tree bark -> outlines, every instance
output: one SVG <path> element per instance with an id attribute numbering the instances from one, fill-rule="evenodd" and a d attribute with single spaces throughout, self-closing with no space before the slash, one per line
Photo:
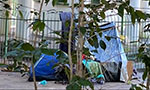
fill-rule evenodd
<path id="1" fill-rule="evenodd" d="M 148 76 L 147 79 L 147 83 L 146 88 L 147 86 L 146 90 L 150 90 L 149 89 L 150 82 L 149 84 L 150 80 L 150 75 L 149 70 L 147 76 Z"/>
<path id="2" fill-rule="evenodd" d="M 80 13 L 81 12 L 83 12 L 84 6 L 84 0 L 81 0 L 79 10 L 79 15 L 78 24 L 79 24 L 78 27 L 79 28 L 78 33 L 79 31 L 78 35 L 79 35 L 78 41 L 78 45 L 77 48 L 78 46 L 77 51 L 77 56 L 78 54 L 77 59 L 77 75 L 81 77 L 83 77 L 83 72 L 82 59 L 83 48 L 84 42 L 82 33 L 80 31 L 80 27 L 84 26 L 83 25 L 83 17 L 84 15 Z"/>
<path id="3" fill-rule="evenodd" d="M 35 74 L 34 66 L 33 59 L 33 55 L 32 58 L 31 63 L 32 67 L 32 71 L 33 75 L 34 86 L 35 90 L 37 90 L 37 87 Z"/>
<path id="4" fill-rule="evenodd" d="M 70 71 L 70 82 L 71 82 L 73 75 L 73 67 L 72 58 L 71 49 L 72 35 L 73 28 L 74 18 L 74 0 L 72 0 L 72 8 L 71 6 L 72 12 L 71 23 L 69 33 L 68 47 L 68 53 L 69 57 Z"/>
<path id="5" fill-rule="evenodd" d="M 35 73 L 33 59 L 33 55 L 32 57 L 32 61 L 31 62 L 33 75 L 34 86 L 35 90 L 37 90 L 37 86 L 36 81 Z M 39 14 L 38 20 L 39 19 L 40 21 L 42 9 L 44 1 L 45 0 L 42 0 L 40 7 Z M 36 33 L 34 41 L 34 47 L 36 47 L 37 36 L 38 34 L 38 30 L 36 30 Z"/>

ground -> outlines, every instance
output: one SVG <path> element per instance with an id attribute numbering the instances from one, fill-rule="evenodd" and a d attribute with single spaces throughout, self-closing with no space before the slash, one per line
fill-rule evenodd
<path id="1" fill-rule="evenodd" d="M 0 90 L 21 90 L 25 89 L 28 90 L 32 90 L 34 89 L 33 82 L 29 82 L 27 81 L 27 77 L 21 77 L 21 74 L 20 73 L 12 72 L 0 72 Z M 130 86 L 130 85 L 127 84 L 122 82 L 108 82 L 103 85 L 95 84 L 94 87 L 95 85 L 95 89 L 104 90 L 129 90 Z M 65 90 L 66 85 L 59 84 L 55 84 L 54 81 L 48 81 L 48 84 L 44 86 L 38 84 L 38 83 L 37 81 L 38 89 L 43 90 L 41 89 L 48 90 L 55 90 L 53 89 L 58 90 L 63 89 Z"/>

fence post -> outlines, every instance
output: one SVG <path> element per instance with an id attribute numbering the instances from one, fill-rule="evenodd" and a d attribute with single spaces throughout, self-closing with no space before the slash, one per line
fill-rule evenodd
<path id="1" fill-rule="evenodd" d="M 4 55 L 5 53 L 4 64 L 5 64 L 7 59 L 7 55 L 6 57 L 8 50 L 8 18 L 6 16 L 5 27 L 5 51 Z"/>
<path id="2" fill-rule="evenodd" d="M 124 17 L 125 16 L 121 17 L 121 35 L 123 35 L 123 27 L 124 21 Z"/>
<path id="3" fill-rule="evenodd" d="M 42 32 L 42 42 L 44 38 L 44 29 Z M 43 23 L 45 19 L 45 12 L 43 12 Z"/>

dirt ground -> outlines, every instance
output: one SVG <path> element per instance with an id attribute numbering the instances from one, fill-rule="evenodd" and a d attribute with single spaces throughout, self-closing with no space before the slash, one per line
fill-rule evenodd
<path id="1" fill-rule="evenodd" d="M 12 72 L 0 72 L 0 90 L 32 90 L 34 89 L 33 82 L 28 82 L 27 79 L 29 77 L 21 77 L 21 74 L 20 73 Z M 97 85 L 99 84 L 94 85 L 95 89 L 95 90 L 99 89 L 100 90 L 113 90 L 111 89 L 116 90 L 129 90 L 130 86 L 130 85 L 120 82 L 108 82 L 103 85 Z M 39 90 L 65 90 L 66 85 L 59 84 L 55 84 L 54 81 L 48 81 L 48 84 L 44 86 L 38 84 L 38 83 L 37 81 L 38 89 Z"/>

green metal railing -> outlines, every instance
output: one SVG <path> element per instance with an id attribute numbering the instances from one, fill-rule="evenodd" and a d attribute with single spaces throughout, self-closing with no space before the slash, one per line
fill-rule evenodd
<path id="1" fill-rule="evenodd" d="M 4 27 L 0 29 L 0 63 L 2 58 L 2 57 L 7 54 L 8 50 L 9 52 L 10 50 L 8 46 L 8 41 L 12 39 L 22 40 L 26 42 L 28 42 L 32 44 L 33 44 L 33 39 L 34 41 L 35 34 L 29 26 L 34 20 L 35 19 L 30 19 L 31 16 L 32 18 L 32 14 L 30 13 L 25 13 L 27 12 L 23 13 L 24 17 L 24 19 L 21 19 L 20 16 L 16 16 L 15 18 L 7 18 L 0 16 L 0 27 Z M 49 43 L 49 48 L 59 48 L 59 45 L 57 44 L 55 44 L 54 38 L 58 36 L 51 32 L 56 31 L 60 31 L 61 29 L 61 22 L 59 17 L 59 13 L 58 12 L 54 13 L 48 12 L 43 12 L 42 16 L 42 20 L 45 22 L 46 26 L 44 31 L 40 33 L 39 32 L 38 38 L 37 38 L 39 42 L 43 39 L 49 40 L 50 44 Z M 46 17 L 46 21 L 45 19 Z"/>
<path id="2" fill-rule="evenodd" d="M 107 17 L 103 22 L 102 20 L 101 24 L 109 22 L 114 22 L 116 23 L 116 27 L 120 34 L 121 36 L 122 34 L 125 38 L 122 41 L 128 60 L 136 60 L 136 55 L 138 52 L 138 48 L 140 44 L 138 41 L 144 42 L 148 35 L 149 37 L 150 33 L 145 33 L 143 32 L 143 28 L 146 24 L 150 23 L 150 20 L 142 21 L 139 23 L 137 22 L 133 25 L 131 21 L 131 19 L 129 15 L 125 15 L 124 18 L 118 17 L 120 16 L 114 15 L 116 16 Z M 22 40 L 26 42 L 30 42 L 32 45 L 35 34 L 28 26 L 35 20 L 29 18 L 33 16 L 31 15 L 33 14 L 25 12 L 23 15 L 24 15 L 24 19 L 20 19 L 19 16 L 16 16 L 16 18 L 4 18 L 0 16 L 0 26 L 3 27 L 0 31 L 0 58 L 4 55 L 9 51 L 8 44 L 8 40 L 15 39 Z M 56 31 L 60 31 L 61 29 L 62 24 L 59 17 L 59 13 L 57 12 L 55 13 L 54 11 L 53 13 L 49 12 L 43 12 L 41 20 L 42 19 L 46 24 L 46 26 L 44 31 L 40 33 L 39 32 L 38 41 L 41 41 L 41 39 L 45 39 L 49 40 L 51 44 L 50 43 L 49 48 L 59 48 L 59 45 L 55 43 L 55 41 L 51 38 L 59 37 L 51 32 Z M 5 33 L 1 33 L 1 32 L 5 31 Z"/>

